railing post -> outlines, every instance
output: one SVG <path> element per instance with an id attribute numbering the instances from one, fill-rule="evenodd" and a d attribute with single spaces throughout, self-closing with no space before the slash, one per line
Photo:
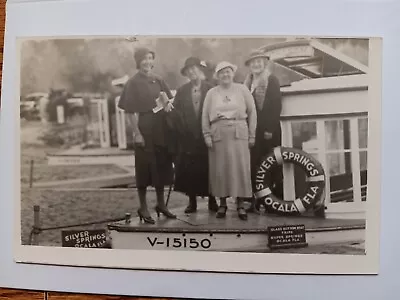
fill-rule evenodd
<path id="1" fill-rule="evenodd" d="M 32 188 L 33 184 L 33 176 L 34 164 L 34 160 L 31 160 L 30 163 L 30 172 L 29 183 L 29 187 Z"/>
<path id="2" fill-rule="evenodd" d="M 57 116 L 57 123 L 60 124 L 64 124 L 65 122 L 65 115 L 64 106 L 60 105 L 59 104 L 56 108 Z"/>
<path id="3" fill-rule="evenodd" d="M 125 223 L 128 224 L 131 222 L 131 214 L 130 213 L 126 213 L 125 216 Z"/>
<path id="4" fill-rule="evenodd" d="M 33 232 L 32 241 L 32 245 L 38 245 L 38 236 L 40 232 L 40 206 L 38 205 L 34 205 L 34 219 Z"/>

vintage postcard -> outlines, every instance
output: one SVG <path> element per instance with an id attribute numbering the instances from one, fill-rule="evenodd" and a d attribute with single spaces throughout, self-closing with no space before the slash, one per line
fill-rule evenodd
<path id="1" fill-rule="evenodd" d="M 378 273 L 379 244 L 381 113 L 381 38 L 248 36 L 123 36 L 100 37 L 18 38 L 19 74 L 18 91 L 20 138 L 20 177 L 17 181 L 15 258 L 16 262 L 137 269 L 266 273 L 372 274 Z"/>

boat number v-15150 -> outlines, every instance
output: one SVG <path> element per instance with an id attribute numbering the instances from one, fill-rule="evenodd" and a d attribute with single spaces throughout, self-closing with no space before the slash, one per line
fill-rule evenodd
<path id="1" fill-rule="evenodd" d="M 150 245 L 152 247 L 181 248 L 196 249 L 200 248 L 201 249 L 208 249 L 210 248 L 212 244 L 210 239 L 206 238 L 198 239 L 199 238 L 177 237 L 167 237 L 163 238 L 159 237 L 147 237 L 147 241 Z"/>

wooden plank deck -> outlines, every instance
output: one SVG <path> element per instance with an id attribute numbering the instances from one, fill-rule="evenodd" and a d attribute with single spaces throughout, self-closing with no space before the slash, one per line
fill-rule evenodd
<path id="1" fill-rule="evenodd" d="M 325 219 L 313 217 L 302 217 L 249 214 L 247 221 L 239 220 L 233 201 L 228 204 L 229 208 L 225 219 L 217 219 L 214 213 L 208 211 L 204 200 L 200 205 L 199 210 L 196 214 L 187 215 L 183 213 L 184 207 L 170 210 L 177 214 L 177 219 L 168 219 L 163 216 L 155 216 L 156 224 L 141 223 L 137 216 L 125 221 L 118 222 L 108 225 L 112 242 L 112 248 L 117 249 L 156 250 L 166 250 L 170 249 L 182 251 L 192 250 L 197 251 L 244 252 L 270 252 L 267 246 L 268 232 L 267 227 L 272 226 L 297 225 L 305 225 L 307 242 L 310 246 L 309 253 L 319 253 L 320 248 L 341 243 L 363 243 L 365 239 L 365 221 L 356 219 Z M 357 254 L 366 254 L 362 250 Z"/>
<path id="2" fill-rule="evenodd" d="M 240 220 L 237 215 L 234 202 L 231 200 L 228 204 L 228 209 L 226 219 L 217 219 L 214 213 L 207 210 L 205 201 L 199 201 L 199 205 L 198 212 L 194 214 L 183 214 L 184 207 L 170 210 L 177 215 L 177 219 L 168 219 L 161 215 L 160 218 L 153 216 L 157 224 L 148 224 L 141 222 L 138 217 L 132 217 L 129 224 L 124 221 L 114 223 L 109 225 L 109 229 L 121 232 L 156 232 L 160 233 L 164 232 L 173 233 L 205 233 L 209 232 L 230 233 L 266 233 L 269 226 L 276 226 L 304 224 L 308 232 L 359 229 L 365 229 L 365 220 L 361 219 L 329 219 L 301 216 L 296 217 L 292 216 L 281 216 L 269 214 L 267 215 L 249 214 L 247 221 Z"/>

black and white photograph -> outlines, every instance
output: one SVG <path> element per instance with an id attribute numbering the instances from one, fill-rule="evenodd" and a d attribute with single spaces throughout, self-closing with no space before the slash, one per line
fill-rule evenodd
<path id="1" fill-rule="evenodd" d="M 357 261 L 361 274 L 369 247 L 378 247 L 380 187 L 380 178 L 367 170 L 379 166 L 379 112 L 372 107 L 380 107 L 380 59 L 380 39 L 363 37 L 197 36 L 143 36 L 22 38 L 18 40 L 19 72 L 18 87 L 20 150 L 17 210 L 17 252 L 16 261 L 45 263 L 49 256 L 44 249 L 53 248 L 52 263 L 95 266 L 105 267 L 270 273 L 279 271 L 270 261 L 281 262 L 283 273 L 299 272 L 289 261 L 314 262 L 304 272 L 324 272 L 323 259 L 329 258 L 330 269 L 345 273 L 348 262 Z M 80 252 L 81 262 L 69 263 L 61 258 L 66 253 L 73 255 Z M 239 268 L 247 260 L 264 261 L 259 267 Z"/>

